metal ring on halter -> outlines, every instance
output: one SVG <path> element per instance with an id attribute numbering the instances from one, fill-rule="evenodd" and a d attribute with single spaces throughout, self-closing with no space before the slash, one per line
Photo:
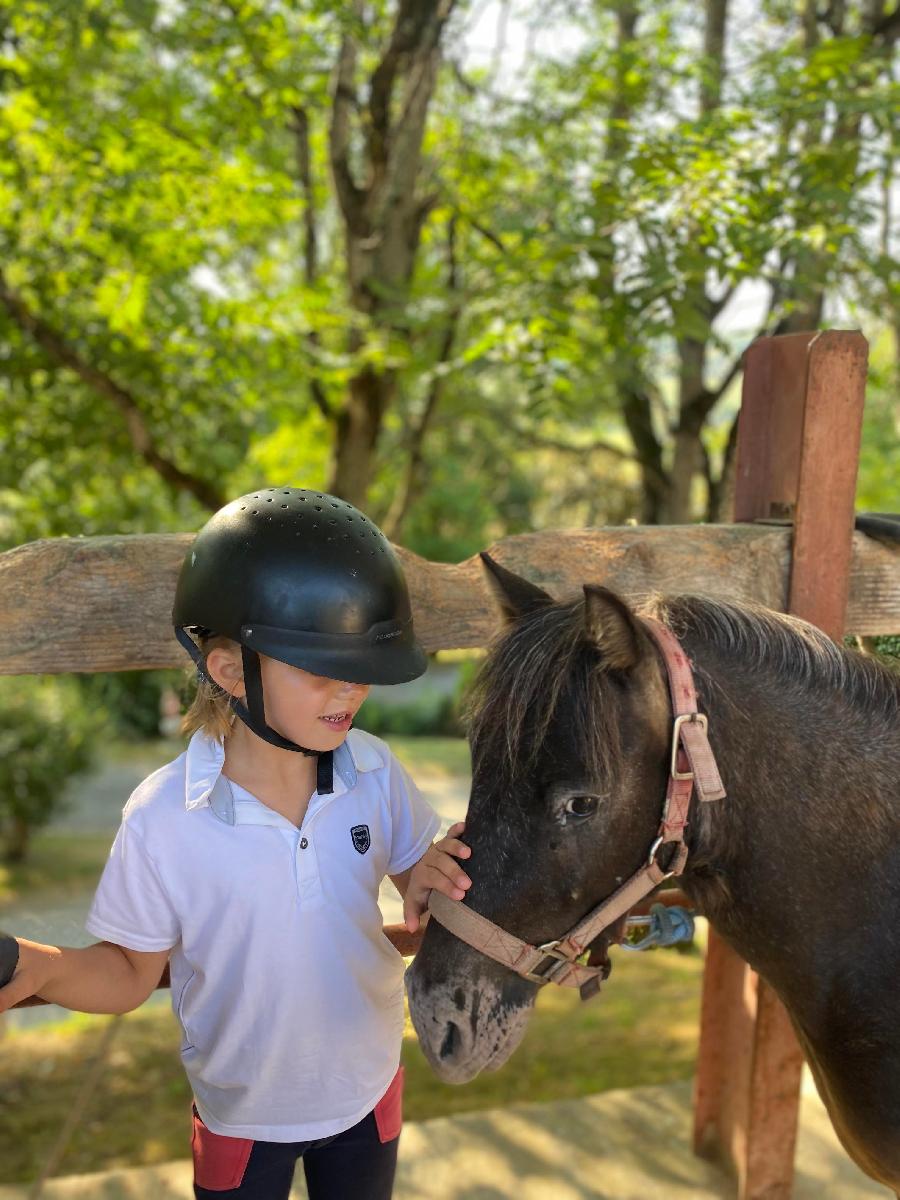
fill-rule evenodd
<path id="1" fill-rule="evenodd" d="M 648 866 L 659 865 L 656 861 L 656 855 L 659 849 L 664 843 L 664 838 L 660 834 L 653 843 L 650 849 L 647 862 Z M 662 876 L 663 880 L 673 877 L 676 872 L 669 870 Z"/>

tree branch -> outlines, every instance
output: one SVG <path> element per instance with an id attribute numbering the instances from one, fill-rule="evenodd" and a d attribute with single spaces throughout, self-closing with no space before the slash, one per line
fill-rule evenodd
<path id="1" fill-rule="evenodd" d="M 331 169 L 340 206 L 349 229 L 354 235 L 365 236 L 367 229 L 365 217 L 365 191 L 356 184 L 349 164 L 350 140 L 350 118 L 352 109 L 356 106 L 355 80 L 356 44 L 348 33 L 342 40 L 335 71 L 331 121 L 329 131 L 329 153 Z"/>
<path id="2" fill-rule="evenodd" d="M 318 243 L 314 189 L 313 184 L 309 132 L 309 118 L 307 110 L 299 105 L 291 109 L 293 121 L 291 127 L 295 140 L 295 151 L 302 196 L 304 200 L 304 278 L 307 285 L 312 286 L 318 277 Z M 316 406 L 327 420 L 332 420 L 334 415 L 321 381 L 313 375 L 310 381 L 310 395 Z M 316 331 L 312 329 L 307 336 L 307 342 L 317 351 L 320 347 L 320 340 Z"/>
<path id="3" fill-rule="evenodd" d="M 368 145 L 369 155 L 376 177 L 380 176 L 388 163 L 392 133 L 391 102 L 397 75 L 405 58 L 414 54 L 421 59 L 428 60 L 439 43 L 440 31 L 452 7 L 453 0 L 400 0 L 399 8 L 388 46 L 371 77 L 368 110 L 370 119 Z"/>
<path id="4" fill-rule="evenodd" d="M 504 255 L 508 255 L 509 252 L 501 239 L 488 228 L 473 218 L 465 214 L 461 214 L 471 227 Z"/>
<path id="5" fill-rule="evenodd" d="M 623 462 L 636 464 L 653 476 L 662 485 L 666 484 L 666 477 L 654 464 L 645 462 L 636 454 L 603 439 L 595 439 L 589 443 L 575 444 L 534 433 L 519 426 L 513 428 L 517 436 L 535 448 L 550 449 L 564 453 L 569 453 L 581 456 L 590 455 L 596 452 L 608 454 Z"/>
<path id="6" fill-rule="evenodd" d="M 88 364 L 54 327 L 31 311 L 23 299 L 8 286 L 4 276 L 0 272 L 0 301 L 20 329 L 35 340 L 54 362 L 75 372 L 83 382 L 112 403 L 120 412 L 135 451 L 169 484 L 192 495 L 202 504 L 214 511 L 225 503 L 225 498 L 214 485 L 205 480 L 184 472 L 158 450 L 134 396 L 105 372 Z"/>
<path id="7" fill-rule="evenodd" d="M 426 401 L 419 419 L 414 428 L 410 442 L 410 452 L 403 486 L 399 489 L 386 519 L 386 534 L 394 542 L 399 541 L 403 525 L 421 486 L 424 440 L 443 392 L 445 377 L 435 371 L 432 377 Z M 456 218 L 454 214 L 448 225 L 447 249 L 448 269 L 447 287 L 450 294 L 456 298 L 449 313 L 436 364 L 443 365 L 449 361 L 455 339 L 462 307 L 459 295 L 459 275 L 456 251 Z"/>

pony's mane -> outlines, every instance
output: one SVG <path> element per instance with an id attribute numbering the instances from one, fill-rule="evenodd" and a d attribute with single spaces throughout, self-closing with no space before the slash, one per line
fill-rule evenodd
<path id="1" fill-rule="evenodd" d="M 593 773 L 601 779 L 607 776 L 619 748 L 616 729 L 601 698 L 604 687 L 610 686 L 603 672 L 596 669 L 601 660 L 595 648 L 585 639 L 582 598 L 541 607 L 499 634 L 493 642 L 469 693 L 463 715 L 474 750 L 509 780 L 534 768 L 564 688 L 573 700 L 574 733 Z"/>
<path id="2" fill-rule="evenodd" d="M 590 772 L 601 781 L 617 768 L 621 754 L 616 725 L 604 697 L 615 684 L 602 668 L 602 656 L 585 637 L 582 598 L 539 608 L 497 636 L 470 692 L 464 715 L 473 747 L 508 779 L 534 767 L 564 688 L 570 697 L 576 734 Z M 871 657 L 839 646 L 809 623 L 756 605 L 692 595 L 652 598 L 638 613 L 658 618 L 680 638 L 696 639 L 745 668 L 766 672 L 783 685 L 796 690 L 827 689 L 842 691 L 851 703 L 872 716 L 895 721 L 900 710 L 900 674 Z"/>
<path id="3" fill-rule="evenodd" d="M 795 690 L 825 689 L 842 692 L 850 703 L 872 716 L 897 716 L 900 706 L 900 673 L 871 656 L 837 644 L 816 627 L 803 620 L 751 603 L 741 603 L 699 595 L 657 598 L 651 612 L 666 624 L 679 639 L 694 638 L 750 670 L 768 672 L 778 683 Z"/>

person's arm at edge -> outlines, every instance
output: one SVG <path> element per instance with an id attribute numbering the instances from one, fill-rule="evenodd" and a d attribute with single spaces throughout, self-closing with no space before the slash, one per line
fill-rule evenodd
<path id="1" fill-rule="evenodd" d="M 105 941 L 82 948 L 60 947 L 33 942 L 26 939 L 16 939 L 19 947 L 19 961 L 11 981 L 0 990 L 0 1014 L 23 1000 L 35 996 L 74 1011 L 111 1014 L 127 1012 L 140 1007 L 158 985 L 171 950 L 138 951 Z"/>

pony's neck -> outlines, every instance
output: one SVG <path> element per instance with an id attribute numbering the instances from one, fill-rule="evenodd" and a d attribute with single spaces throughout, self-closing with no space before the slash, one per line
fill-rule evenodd
<path id="1" fill-rule="evenodd" d="M 882 904 L 898 905 L 887 871 L 880 889 L 881 866 L 896 842 L 898 816 L 892 804 L 900 765 L 900 733 L 887 720 L 881 737 L 873 742 L 870 714 L 861 713 L 842 689 L 808 680 L 793 686 L 757 660 L 752 665 L 690 637 L 682 642 L 695 664 L 701 709 L 709 715 L 711 741 L 728 795 L 723 801 L 697 806 L 692 818 L 691 854 L 683 883 L 688 895 L 752 965 L 786 991 L 803 993 L 811 956 L 820 955 L 832 936 L 835 920 L 867 921 Z"/>

